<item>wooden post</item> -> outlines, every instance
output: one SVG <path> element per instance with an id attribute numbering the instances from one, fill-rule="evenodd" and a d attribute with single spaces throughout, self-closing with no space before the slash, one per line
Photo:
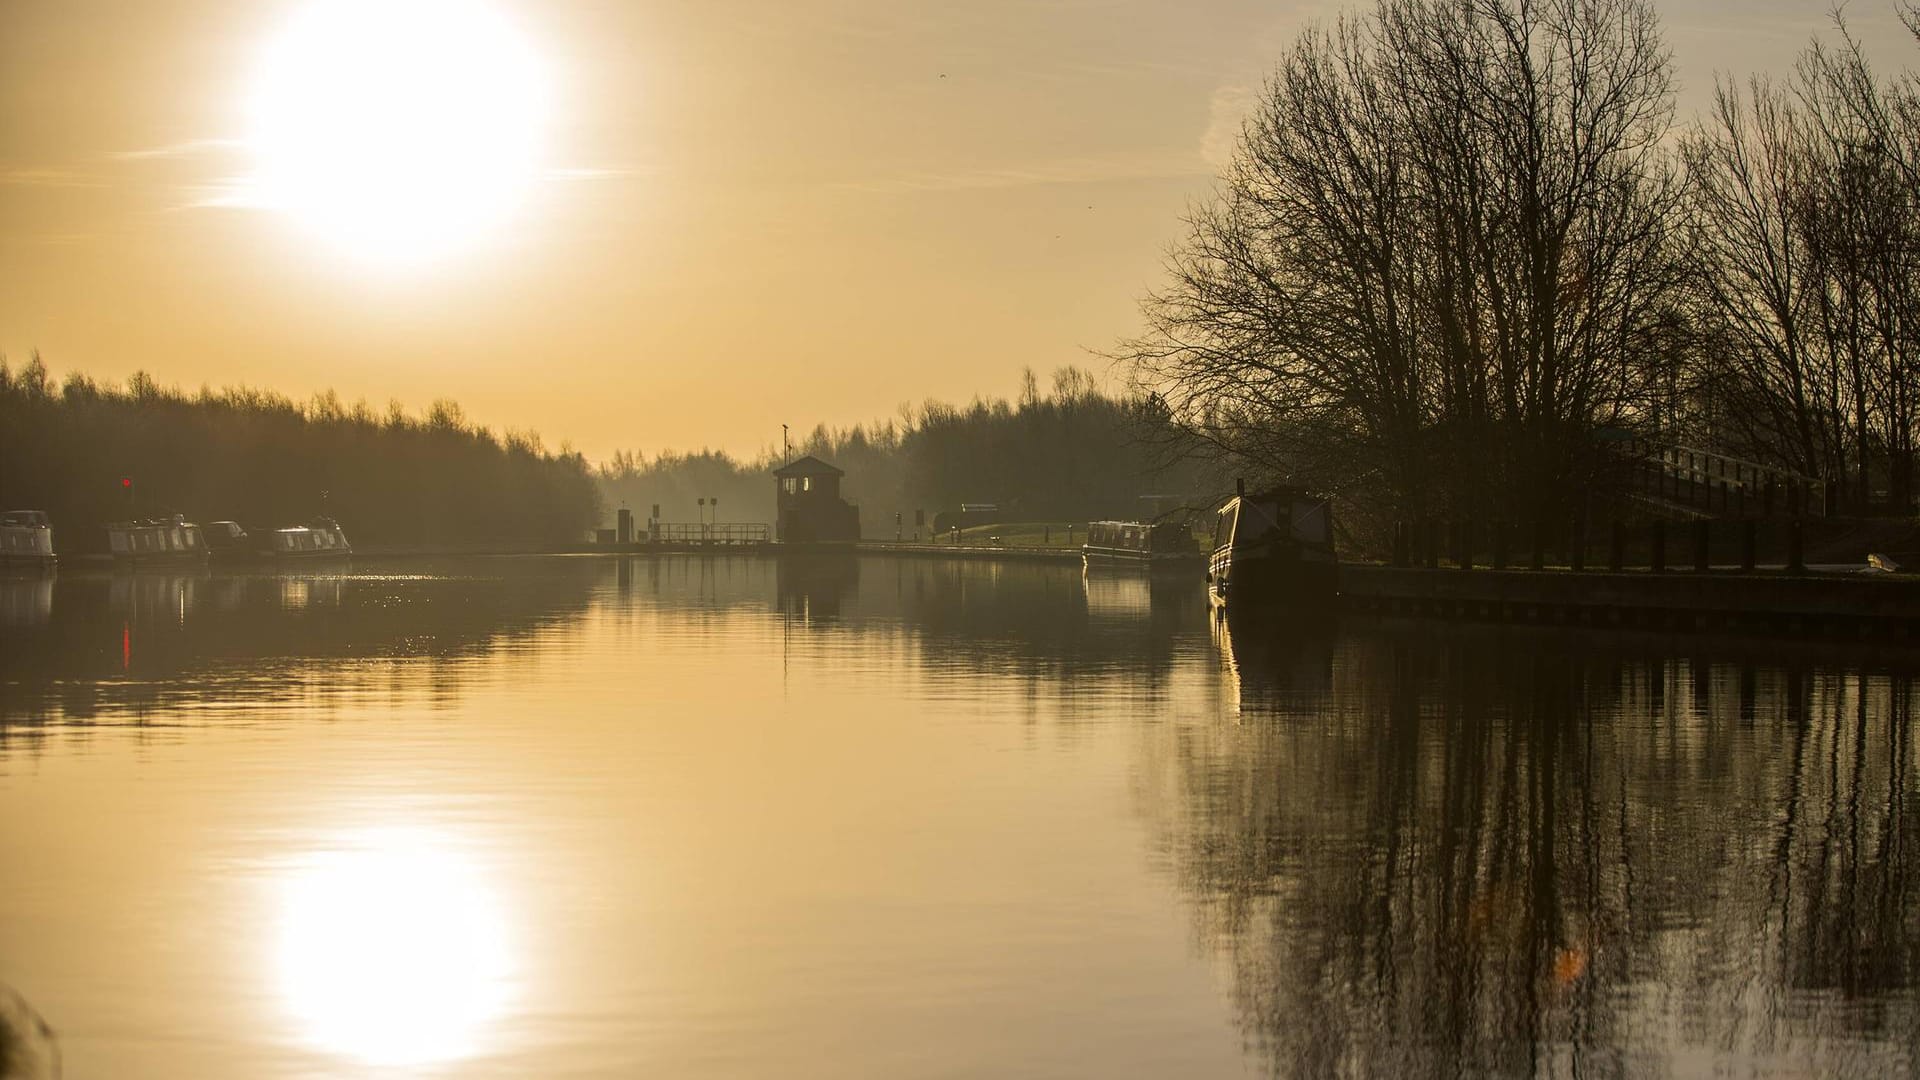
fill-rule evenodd
<path id="1" fill-rule="evenodd" d="M 1625 549 L 1625 528 L 1623 523 L 1616 518 L 1611 522 L 1609 553 L 1609 570 L 1616 572 L 1624 571 Z"/>
<path id="2" fill-rule="evenodd" d="M 1660 573 L 1665 571 L 1665 556 L 1666 524 L 1664 520 L 1655 520 L 1651 525 L 1650 548 L 1650 568 L 1653 573 Z"/>

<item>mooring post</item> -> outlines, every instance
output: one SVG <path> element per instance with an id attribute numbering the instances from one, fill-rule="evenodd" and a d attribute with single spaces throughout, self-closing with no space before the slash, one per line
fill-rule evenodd
<path id="1" fill-rule="evenodd" d="M 1711 563 L 1710 555 L 1711 523 L 1710 519 L 1700 519 L 1693 524 L 1695 557 L 1695 571 L 1703 573 L 1709 571 Z"/>
<path id="2" fill-rule="evenodd" d="M 1660 573 L 1665 571 L 1666 521 L 1657 518 L 1651 526 L 1649 563 L 1651 572 Z"/>
<path id="3" fill-rule="evenodd" d="M 1788 561 L 1788 571 L 1794 573 L 1802 573 L 1806 570 L 1804 554 L 1804 528 L 1802 518 L 1796 515 L 1791 522 L 1789 528 Z"/>
<path id="4" fill-rule="evenodd" d="M 1621 572 L 1624 568 L 1626 539 L 1624 523 L 1617 518 L 1611 521 L 1609 551 L 1609 569 L 1614 572 Z"/>
<path id="5" fill-rule="evenodd" d="M 1757 523 L 1750 519 L 1742 519 L 1741 524 L 1741 569 L 1745 572 L 1752 572 L 1756 565 L 1757 533 Z"/>

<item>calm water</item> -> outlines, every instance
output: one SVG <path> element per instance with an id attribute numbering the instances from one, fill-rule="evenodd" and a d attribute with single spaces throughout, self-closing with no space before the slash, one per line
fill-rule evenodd
<path id="1" fill-rule="evenodd" d="M 1920 788 L 1912 659 L 1865 646 L 1769 646 L 1367 621 L 1283 636 L 1212 624 L 1196 586 L 1046 567 L 688 558 L 366 563 L 337 576 L 88 576 L 0 583 L 0 973 L 61 1031 L 69 1077 L 1024 1077 L 1913 1074 L 1920 1059 Z"/>

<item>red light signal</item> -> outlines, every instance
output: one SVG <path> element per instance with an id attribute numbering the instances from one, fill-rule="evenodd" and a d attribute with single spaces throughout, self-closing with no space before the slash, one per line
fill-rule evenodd
<path id="1" fill-rule="evenodd" d="M 133 484 L 131 477 L 123 477 L 121 483 L 123 488 L 131 488 Z"/>

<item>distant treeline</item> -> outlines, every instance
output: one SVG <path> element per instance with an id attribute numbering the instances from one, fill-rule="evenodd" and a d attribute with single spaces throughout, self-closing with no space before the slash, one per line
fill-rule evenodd
<path id="1" fill-rule="evenodd" d="M 263 390 L 232 388 L 187 394 L 136 373 L 123 388 L 71 373 L 56 385 L 37 355 L 16 372 L 0 360 L 0 507 L 48 510 L 62 551 L 104 550 L 104 523 L 129 517 L 182 513 L 199 522 L 224 518 L 269 527 L 304 521 L 322 512 L 338 518 L 355 544 L 463 546 L 535 544 L 579 540 L 600 516 L 599 493 L 588 465 L 577 452 L 546 452 L 535 435 L 508 432 L 503 438 L 469 423 L 453 401 L 436 401 L 423 417 L 408 416 L 397 402 L 382 416 L 362 402 L 345 406 L 331 391 L 303 404 Z"/>
<path id="2" fill-rule="evenodd" d="M 1232 484 L 1224 469 L 1184 458 L 1179 436 L 1154 398 L 1102 394 L 1087 371 L 1068 366 L 1054 373 L 1051 390 L 1044 393 L 1030 370 L 1017 400 L 977 400 L 963 407 L 936 401 L 902 409 L 900 418 L 838 430 L 820 426 L 793 441 L 792 456 L 815 455 L 846 471 L 842 492 L 860 507 L 863 536 L 890 539 L 899 513 L 904 533 L 912 535 L 916 509 L 927 519 L 965 503 L 997 503 L 1009 519 L 1073 521 L 1151 516 L 1157 507 L 1206 503 Z M 688 454 L 664 453 L 654 458 L 621 452 L 598 471 L 608 507 L 628 506 L 642 522 L 657 503 L 665 521 L 698 521 L 700 499 L 719 498 L 718 521 L 774 521 L 774 469 L 781 465 L 782 449 L 774 446 L 750 461 L 711 451 Z"/>
<path id="3" fill-rule="evenodd" d="M 1827 481 L 1845 512 L 1911 512 L 1920 421 L 1920 75 L 1877 73 L 1837 15 L 1832 41 L 1814 41 L 1784 78 L 1723 79 L 1708 117 L 1676 127 L 1671 59 L 1650 0 L 1379 0 L 1298 37 L 1269 80 L 1214 197 L 1191 212 L 1189 234 L 1170 259 L 1171 281 L 1147 302 L 1148 332 L 1122 351 L 1193 436 L 1387 515 L 1442 514 L 1473 520 L 1573 514 L 1617 476 L 1621 431 L 1726 453 Z M 1920 6 L 1902 0 L 1894 8 L 1920 36 Z"/>

